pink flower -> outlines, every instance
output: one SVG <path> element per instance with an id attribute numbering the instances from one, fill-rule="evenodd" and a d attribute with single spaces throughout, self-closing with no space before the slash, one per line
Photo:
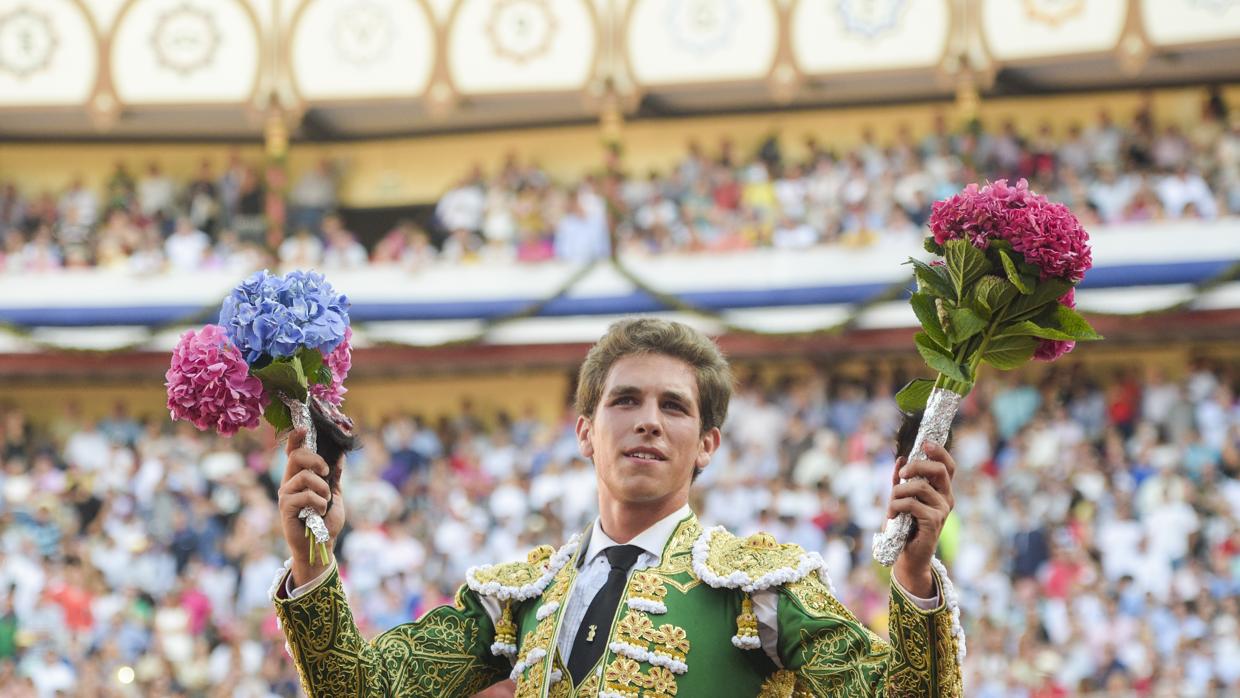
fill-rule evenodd
<path id="1" fill-rule="evenodd" d="M 265 401 L 261 381 L 249 374 L 249 368 L 238 350 L 230 343 L 222 326 L 208 324 L 198 332 L 188 331 L 182 335 L 172 354 L 171 365 L 165 375 L 168 398 L 167 405 L 173 419 L 190 421 L 200 430 L 212 429 L 225 436 L 235 434 L 241 427 L 252 428 L 258 425 Z"/>
<path id="2" fill-rule="evenodd" d="M 351 328 L 346 326 L 343 341 L 329 354 L 325 356 L 325 362 L 332 374 L 331 384 L 312 384 L 309 391 L 316 397 L 337 407 L 341 405 L 344 393 L 348 390 L 342 385 L 351 367 Z"/>
<path id="3" fill-rule="evenodd" d="M 1009 186 L 1006 180 L 1001 179 L 982 187 L 970 183 L 960 194 L 934 203 L 929 225 L 935 240 L 940 245 L 951 239 L 966 239 L 980 249 L 986 249 L 991 239 L 1007 240 L 1026 261 L 1040 268 L 1042 279 L 1054 277 L 1078 283 L 1092 264 L 1088 235 L 1078 220 L 1065 205 L 1050 202 L 1043 196 L 1033 193 L 1023 178 L 1014 186 Z"/>
<path id="4" fill-rule="evenodd" d="M 1075 341 L 1067 340 L 1058 340 L 1042 339 L 1035 351 L 1034 359 L 1050 362 L 1057 359 L 1069 352 L 1075 347 Z M 1075 308 L 1075 297 L 1074 288 L 1070 288 L 1059 300 L 1059 303 L 1069 308 Z"/>

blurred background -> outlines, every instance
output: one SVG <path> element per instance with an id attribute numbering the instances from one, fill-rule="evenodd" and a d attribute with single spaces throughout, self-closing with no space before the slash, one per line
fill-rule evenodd
<path id="1" fill-rule="evenodd" d="M 700 518 L 746 535 L 760 529 L 823 553 L 843 600 L 870 628 L 886 633 L 888 581 L 868 553 L 890 489 L 896 389 L 928 371 L 913 350 L 907 257 L 919 254 L 931 203 L 974 181 L 1027 178 L 1035 190 L 1070 205 L 1092 234 L 1095 264 L 1076 299 L 1107 341 L 1080 348 L 1054 364 L 983 376 L 955 425 L 957 507 L 941 543 L 963 604 L 969 696 L 1240 696 L 1240 1 L 1196 0 L 0 0 L 0 696 L 171 696 L 260 698 L 301 694 L 266 594 L 285 554 L 273 503 L 284 460 L 269 426 L 225 440 L 168 419 L 162 382 L 170 350 L 182 330 L 215 320 L 223 295 L 253 269 L 317 268 L 353 300 L 354 361 L 344 408 L 358 422 L 364 448 L 348 456 L 344 482 L 351 520 L 336 550 L 361 628 L 368 637 L 448 601 L 469 565 L 521 558 L 530 546 L 561 541 L 595 516 L 594 473 L 577 455 L 569 405 L 578 361 L 612 320 L 637 311 L 682 320 L 717 338 L 739 374 L 723 447 L 694 490 Z"/>

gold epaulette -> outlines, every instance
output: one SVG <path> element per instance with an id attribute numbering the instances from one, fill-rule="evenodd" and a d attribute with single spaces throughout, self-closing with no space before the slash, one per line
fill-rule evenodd
<path id="1" fill-rule="evenodd" d="M 825 563 L 819 553 L 806 551 L 796 544 L 780 544 L 768 533 L 758 533 L 745 538 L 735 536 L 722 527 L 714 527 L 703 532 L 693 547 L 693 568 L 696 575 L 710 587 L 738 589 L 748 593 L 763 590 L 798 581 L 815 572 L 819 572 L 826 582 Z"/>
<path id="2" fill-rule="evenodd" d="M 502 601 L 524 601 L 540 596 L 556 574 L 572 557 L 578 545 L 579 536 L 575 536 L 557 551 L 546 545 L 540 546 L 529 552 L 525 561 L 471 567 L 466 574 L 466 585 L 480 596 L 492 597 Z"/>

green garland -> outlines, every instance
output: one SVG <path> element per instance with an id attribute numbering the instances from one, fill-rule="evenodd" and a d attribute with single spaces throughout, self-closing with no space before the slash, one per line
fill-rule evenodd
<path id="1" fill-rule="evenodd" d="M 875 305 L 900 299 L 912 284 L 912 277 L 898 281 L 871 297 L 851 305 L 844 319 L 835 324 L 811 330 L 791 332 L 766 332 L 742 326 L 726 320 L 723 313 L 697 306 L 675 295 L 653 288 L 631 270 L 617 257 L 608 262 L 623 277 L 641 291 L 648 294 L 667 308 L 705 318 L 720 324 L 728 333 L 786 339 L 820 336 L 837 336 L 855 328 L 863 314 Z M 103 355 L 122 354 L 140 350 L 161 332 L 202 323 L 218 317 L 221 299 L 183 317 L 146 328 L 145 336 L 141 339 L 108 349 L 94 349 L 70 347 L 34 338 L 34 328 L 0 321 L 0 332 L 31 343 L 42 351 Z M 551 302 L 564 296 L 600 263 L 595 261 L 581 267 L 550 295 L 511 313 L 487 319 L 480 330 L 467 337 L 425 346 L 429 349 L 469 346 L 483 341 L 488 333 L 500 325 L 537 316 Z M 1134 313 L 1088 312 L 1091 317 L 1142 318 L 1187 310 L 1204 295 L 1228 283 L 1240 280 L 1240 260 L 1216 275 L 1194 284 L 1188 298 L 1163 307 Z M 396 341 L 376 341 L 375 346 L 410 346 Z"/>

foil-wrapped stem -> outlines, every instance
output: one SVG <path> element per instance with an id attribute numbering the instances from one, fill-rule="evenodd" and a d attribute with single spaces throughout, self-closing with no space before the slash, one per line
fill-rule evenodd
<path id="1" fill-rule="evenodd" d="M 329 533 L 322 516 L 311 507 L 304 507 L 297 516 L 306 522 L 307 530 L 307 537 L 313 536 L 314 540 L 310 549 L 310 562 L 314 562 L 317 554 L 321 562 L 326 562 L 326 555 L 328 551 Z M 289 409 L 294 429 L 306 429 L 304 446 L 313 451 L 317 451 L 316 431 L 311 418 L 308 400 L 303 401 L 281 394 L 280 398 Z"/>
<path id="2" fill-rule="evenodd" d="M 944 444 L 962 397 L 957 393 L 944 388 L 934 388 L 931 393 L 909 456 L 909 461 L 926 459 L 925 447 L 927 443 Z M 901 513 L 893 519 L 887 521 L 884 529 L 873 536 L 872 553 L 875 560 L 886 567 L 892 566 L 904 548 L 912 528 L 913 518 L 907 513 Z M 901 478 L 902 483 L 908 480 Z"/>

